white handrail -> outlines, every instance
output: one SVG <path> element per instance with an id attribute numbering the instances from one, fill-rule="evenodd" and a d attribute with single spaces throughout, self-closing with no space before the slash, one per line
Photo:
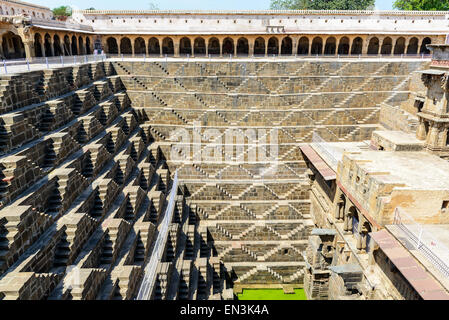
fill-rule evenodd
<path id="1" fill-rule="evenodd" d="M 417 222 L 401 208 L 397 207 L 396 206 L 393 224 L 399 227 L 404 233 L 410 242 L 410 243 L 414 245 L 417 250 L 421 251 L 425 256 L 445 277 L 449 277 L 449 249 L 442 243 L 434 238 L 429 232 L 425 231 L 422 225 Z"/>
<path id="2" fill-rule="evenodd" d="M 154 248 L 150 260 L 145 268 L 144 273 L 144 278 L 138 293 L 136 300 L 150 300 L 151 295 L 154 285 L 156 277 L 157 272 L 156 272 L 158 264 L 160 263 L 168 236 L 169 226 L 172 220 L 173 216 L 176 197 L 178 185 L 178 175 L 176 170 L 174 177 L 172 188 L 170 192 L 168 204 L 165 212 L 163 220 L 160 225 L 160 230 L 158 236 L 154 245 Z"/>

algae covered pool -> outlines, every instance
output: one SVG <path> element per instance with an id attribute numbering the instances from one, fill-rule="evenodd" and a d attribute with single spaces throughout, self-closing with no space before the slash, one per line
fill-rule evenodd
<path id="1" fill-rule="evenodd" d="M 303 289 L 295 289 L 294 292 L 295 293 L 287 294 L 281 289 L 243 289 L 243 293 L 237 294 L 237 300 L 307 300 L 305 293 Z"/>

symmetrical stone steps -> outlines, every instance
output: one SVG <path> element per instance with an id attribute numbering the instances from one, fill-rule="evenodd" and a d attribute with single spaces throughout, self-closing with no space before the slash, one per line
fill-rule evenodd
<path id="1" fill-rule="evenodd" d="M 61 73 L 50 73 L 44 84 L 45 90 L 65 94 L 63 100 L 67 102 L 67 97 L 78 97 L 72 100 L 74 113 L 68 113 L 68 120 L 75 114 L 88 113 L 70 122 L 58 122 L 59 126 L 51 127 L 52 119 L 58 115 L 59 107 L 66 108 L 58 94 L 48 95 L 54 99 L 49 109 L 52 115 L 44 114 L 44 137 L 31 142 L 3 158 L 0 176 L 4 174 L 6 185 L 2 184 L 2 190 L 7 190 L 7 205 L 0 213 L 0 273 L 6 272 L 0 283 L 0 295 L 12 298 L 13 294 L 8 283 L 14 283 L 18 289 L 13 297 L 21 299 L 39 299 L 49 294 L 51 299 L 94 299 L 98 296 L 114 299 L 119 297 L 131 299 L 138 291 L 142 261 L 146 261 L 155 226 L 143 220 L 149 218 L 155 205 L 160 212 L 165 200 L 163 193 L 157 189 L 158 184 L 171 185 L 161 170 L 155 171 L 161 160 L 148 146 L 153 134 L 148 126 L 141 128 L 134 112 L 129 109 L 129 101 L 120 89 L 116 78 L 110 76 L 104 82 L 105 72 L 92 67 L 95 71 L 88 76 L 81 75 L 79 70 L 74 70 L 75 76 L 66 76 L 68 83 L 78 83 L 69 90 L 79 88 L 81 83 L 92 90 L 88 99 L 95 99 L 87 104 L 79 103 L 79 93 L 67 92 L 53 77 L 62 77 Z M 28 118 L 34 108 L 38 110 L 40 105 L 25 106 L 20 111 Z M 64 277 L 64 269 L 70 264 L 77 266 Z M 16 276 L 25 276 L 28 282 L 14 280 Z M 28 171 L 27 166 L 34 171 L 34 179 Z M 32 291 L 19 291 L 22 285 Z M 134 264 L 134 266 L 123 266 L 124 262 Z M 14 186 L 15 181 L 22 181 L 21 185 Z M 27 174 L 27 179 L 21 178 L 20 174 Z M 55 279 L 49 282 L 37 279 Z M 148 197 L 142 188 L 149 191 Z M 43 272 L 49 272 L 47 278 Z"/>

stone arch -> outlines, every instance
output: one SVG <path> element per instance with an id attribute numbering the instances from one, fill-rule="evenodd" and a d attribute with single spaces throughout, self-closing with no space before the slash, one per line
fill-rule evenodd
<path id="1" fill-rule="evenodd" d="M 78 38 L 78 42 L 79 54 L 83 55 L 84 53 L 85 55 L 85 50 L 84 46 L 83 39 L 80 35 Z"/>
<path id="2" fill-rule="evenodd" d="M 3 51 L 6 58 L 9 59 L 25 58 L 25 52 L 24 45 L 20 36 L 17 35 L 10 31 L 7 32 L 7 33 L 3 35 Z"/>
<path id="3" fill-rule="evenodd" d="M 197 37 L 194 41 L 194 54 L 197 55 L 202 55 L 206 54 L 206 43 L 203 37 Z"/>
<path id="4" fill-rule="evenodd" d="M 225 54 L 233 54 L 234 52 L 234 43 L 233 39 L 228 37 L 223 40 L 222 49 L 222 53 Z"/>
<path id="5" fill-rule="evenodd" d="M 191 41 L 189 38 L 185 37 L 182 37 L 179 43 L 179 53 L 182 55 L 187 55 L 187 54 L 191 55 L 192 53 L 192 48 Z"/>
<path id="6" fill-rule="evenodd" d="M 299 55 L 308 55 L 309 53 L 309 39 L 306 37 L 301 37 L 298 43 L 298 51 L 297 51 Z"/>
<path id="7" fill-rule="evenodd" d="M 407 54 L 412 54 L 410 55 L 416 54 L 418 53 L 419 45 L 419 43 L 418 38 L 414 37 L 410 39 L 409 44 L 407 48 Z"/>
<path id="8" fill-rule="evenodd" d="M 315 37 L 312 42 L 311 53 L 313 55 L 321 55 L 323 51 L 323 41 L 321 37 Z"/>
<path id="9" fill-rule="evenodd" d="M 265 39 L 261 37 L 259 37 L 255 39 L 254 46 L 254 54 L 257 55 L 265 55 Z"/>
<path id="10" fill-rule="evenodd" d="M 55 56 L 59 56 L 63 55 L 63 51 L 61 45 L 61 41 L 58 35 L 54 35 L 53 39 L 54 43 L 54 50 Z"/>
<path id="11" fill-rule="evenodd" d="M 425 37 L 422 42 L 420 49 L 420 54 L 430 54 L 430 50 L 427 47 L 427 45 L 432 43 L 431 39 L 429 37 Z"/>
<path id="12" fill-rule="evenodd" d="M 116 38 L 112 37 L 109 37 L 106 42 L 107 43 L 108 53 L 111 54 L 118 54 L 118 44 Z"/>
<path id="13" fill-rule="evenodd" d="M 325 55 L 335 55 L 336 51 L 336 38 L 334 37 L 330 37 L 326 39 L 326 42 L 324 52 Z"/>
<path id="14" fill-rule="evenodd" d="M 378 55 L 379 51 L 379 44 L 380 46 L 379 39 L 376 37 L 374 37 L 370 39 L 368 46 L 368 52 L 367 50 L 368 55 Z"/>
<path id="15" fill-rule="evenodd" d="M 362 54 L 363 44 L 363 39 L 360 37 L 356 37 L 353 41 L 351 51 L 351 55 L 358 55 Z"/>
<path id="16" fill-rule="evenodd" d="M 159 41 L 157 38 L 153 37 L 149 39 L 148 44 L 148 54 L 151 55 L 160 55 L 160 46 Z"/>
<path id="17" fill-rule="evenodd" d="M 219 55 L 220 53 L 220 44 L 218 39 L 214 37 L 208 40 L 208 53 L 211 55 Z"/>
<path id="18" fill-rule="evenodd" d="M 243 38 L 239 38 L 237 42 L 237 54 L 244 55 L 248 56 L 249 52 L 249 44 L 247 39 L 242 37 Z"/>
<path id="19" fill-rule="evenodd" d="M 86 50 L 86 54 L 89 55 L 91 54 L 91 42 L 89 37 L 86 37 L 85 44 Z"/>
<path id="20" fill-rule="evenodd" d="M 2 49 L 4 57 L 7 59 L 9 58 L 9 53 L 7 39 L 6 35 L 3 35 L 2 38 Z"/>
<path id="21" fill-rule="evenodd" d="M 42 46 L 42 38 L 40 34 L 38 33 L 37 32 L 34 36 L 34 42 L 35 56 L 38 57 L 43 57 Z"/>
<path id="22" fill-rule="evenodd" d="M 344 37 L 342 38 L 341 38 L 339 43 L 338 50 L 338 54 L 341 55 L 347 55 L 349 54 L 350 46 L 349 38 L 348 37 Z"/>
<path id="23" fill-rule="evenodd" d="M 163 54 L 172 55 L 174 54 L 174 44 L 172 39 L 168 37 L 165 37 L 162 42 L 162 46 Z"/>
<path id="24" fill-rule="evenodd" d="M 47 32 L 44 37 L 44 42 L 45 56 L 48 57 L 52 56 L 51 39 L 51 37 Z"/>
<path id="25" fill-rule="evenodd" d="M 396 41 L 394 49 L 394 54 L 396 55 L 400 55 L 405 53 L 405 38 L 403 37 L 401 37 L 396 40 Z"/>
<path id="26" fill-rule="evenodd" d="M 271 37 L 268 41 L 268 45 L 267 52 L 269 55 L 273 55 L 273 54 L 277 55 L 279 52 L 279 42 L 277 38 L 275 37 Z"/>
<path id="27" fill-rule="evenodd" d="M 139 37 L 134 40 L 134 53 L 137 54 L 146 54 L 146 47 L 145 40 L 141 37 Z"/>
<path id="28" fill-rule="evenodd" d="M 387 37 L 383 39 L 381 50 L 381 54 L 384 55 L 391 55 L 392 51 L 392 39 L 389 37 Z"/>
<path id="29" fill-rule="evenodd" d="M 65 34 L 64 39 L 63 45 L 64 55 L 70 55 L 71 46 L 70 41 L 70 39 L 68 35 L 66 35 Z"/>
<path id="30" fill-rule="evenodd" d="M 77 40 L 76 36 L 73 35 L 71 41 L 72 39 L 71 47 L 72 45 L 72 55 L 78 55 L 78 49 Z"/>
<path id="31" fill-rule="evenodd" d="M 293 49 L 292 39 L 288 36 L 283 39 L 282 38 L 281 51 L 281 55 L 292 55 Z"/>
<path id="32" fill-rule="evenodd" d="M 131 40 L 127 37 L 125 37 L 121 39 L 120 44 L 120 53 L 123 54 L 132 54 L 132 49 Z"/>
<path id="33" fill-rule="evenodd" d="M 348 231 L 352 231 L 354 233 L 358 233 L 359 214 L 357 208 L 353 205 L 351 205 L 348 211 L 348 218 L 349 220 Z"/>

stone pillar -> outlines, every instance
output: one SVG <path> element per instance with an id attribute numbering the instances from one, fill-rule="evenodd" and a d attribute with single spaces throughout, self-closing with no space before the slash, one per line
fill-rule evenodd
<path id="1" fill-rule="evenodd" d="M 420 122 L 418 127 L 417 130 L 416 135 L 417 139 L 422 140 L 426 140 L 426 134 L 425 123 L 423 119 L 421 118 L 420 117 Z"/>
<path id="2" fill-rule="evenodd" d="M 120 46 L 121 42 L 121 38 L 117 39 L 116 40 L 118 48 L 118 54 L 120 57 L 121 53 L 121 44 Z"/>
<path id="3" fill-rule="evenodd" d="M 422 37 L 418 39 L 418 47 L 417 54 L 421 54 L 421 50 L 420 52 L 424 38 Z"/>
<path id="4" fill-rule="evenodd" d="M 55 56 L 54 41 L 54 40 L 52 37 L 50 40 L 50 47 L 51 55 L 54 56 Z"/>
<path id="5" fill-rule="evenodd" d="M 362 243 L 364 238 L 364 234 L 360 233 L 359 234 L 357 238 L 357 242 L 356 247 L 358 250 L 363 250 L 363 243 Z"/>
<path id="6" fill-rule="evenodd" d="M 249 42 L 248 40 L 249 50 L 249 56 L 253 56 L 254 54 L 254 42 Z"/>
<path id="7" fill-rule="evenodd" d="M 175 40 L 173 40 L 174 48 L 174 55 L 175 57 L 179 57 L 180 55 L 179 56 L 180 50 L 180 42 L 177 38 L 175 42 Z"/>
<path id="8" fill-rule="evenodd" d="M 336 43 L 335 56 L 338 56 L 338 52 L 340 41 L 341 38 L 336 38 Z"/>
<path id="9" fill-rule="evenodd" d="M 42 56 L 42 57 L 46 57 L 45 47 L 44 43 L 40 42 L 39 44 L 41 48 Z M 54 56 L 54 53 L 53 54 Z"/>
<path id="10" fill-rule="evenodd" d="M 340 188 L 337 187 L 334 199 L 334 215 L 335 219 L 339 220 L 343 218 L 344 214 L 344 210 L 345 210 L 344 206 L 344 202 L 341 198 L 341 197 L 343 194 Z"/>
<path id="11" fill-rule="evenodd" d="M 342 208 L 343 204 L 343 202 L 341 201 L 339 201 L 334 208 L 334 216 L 336 220 L 339 220 L 340 216 L 340 212 Z"/>
<path id="12" fill-rule="evenodd" d="M 268 55 L 268 41 L 264 42 L 266 43 L 265 46 L 265 57 L 269 56 Z"/>
<path id="13" fill-rule="evenodd" d="M 436 124 L 435 124 L 431 127 L 430 132 L 429 136 L 428 134 L 427 145 L 433 147 L 439 146 L 438 145 L 438 128 Z"/>
<path id="14" fill-rule="evenodd" d="M 223 52 L 222 47 L 222 43 L 219 39 L 219 45 L 220 53 L 220 57 L 222 57 L 222 50 Z"/>
<path id="15" fill-rule="evenodd" d="M 163 57 L 163 41 L 164 40 L 160 41 L 160 57 Z M 159 42 L 159 39 L 158 40 Z"/>
<path id="16" fill-rule="evenodd" d="M 3 38 L 4 37 L 0 36 L 0 56 L 1 58 L 5 57 L 5 55 L 3 51 Z"/>
<path id="17" fill-rule="evenodd" d="M 368 39 L 366 40 L 364 40 L 364 42 L 362 46 L 362 55 L 365 55 L 365 57 L 368 53 L 369 42 Z"/>
<path id="18" fill-rule="evenodd" d="M 349 210 L 351 206 L 348 202 L 345 207 L 344 222 L 344 226 L 343 228 L 346 233 L 351 233 L 352 227 L 352 215 Z"/>
<path id="19" fill-rule="evenodd" d="M 295 56 L 297 55 L 298 44 L 298 40 L 296 38 L 292 40 L 292 55 Z"/>
<path id="20" fill-rule="evenodd" d="M 208 55 L 208 45 L 206 42 L 205 52 L 206 58 Z"/>
<path id="21" fill-rule="evenodd" d="M 311 56 L 312 53 L 311 52 L 313 42 L 313 38 L 311 42 L 309 39 L 309 43 L 308 56 Z"/>
<path id="22" fill-rule="evenodd" d="M 234 57 L 238 56 L 237 55 L 237 46 L 238 42 L 234 42 Z"/>
<path id="23" fill-rule="evenodd" d="M 33 41 L 27 41 L 23 42 L 23 43 L 25 51 L 25 55 L 27 59 L 29 59 L 35 56 L 35 53 L 33 49 Z"/>
<path id="24" fill-rule="evenodd" d="M 404 55 L 406 55 L 408 50 L 408 47 L 410 43 L 411 38 L 406 38 L 404 51 Z"/>

